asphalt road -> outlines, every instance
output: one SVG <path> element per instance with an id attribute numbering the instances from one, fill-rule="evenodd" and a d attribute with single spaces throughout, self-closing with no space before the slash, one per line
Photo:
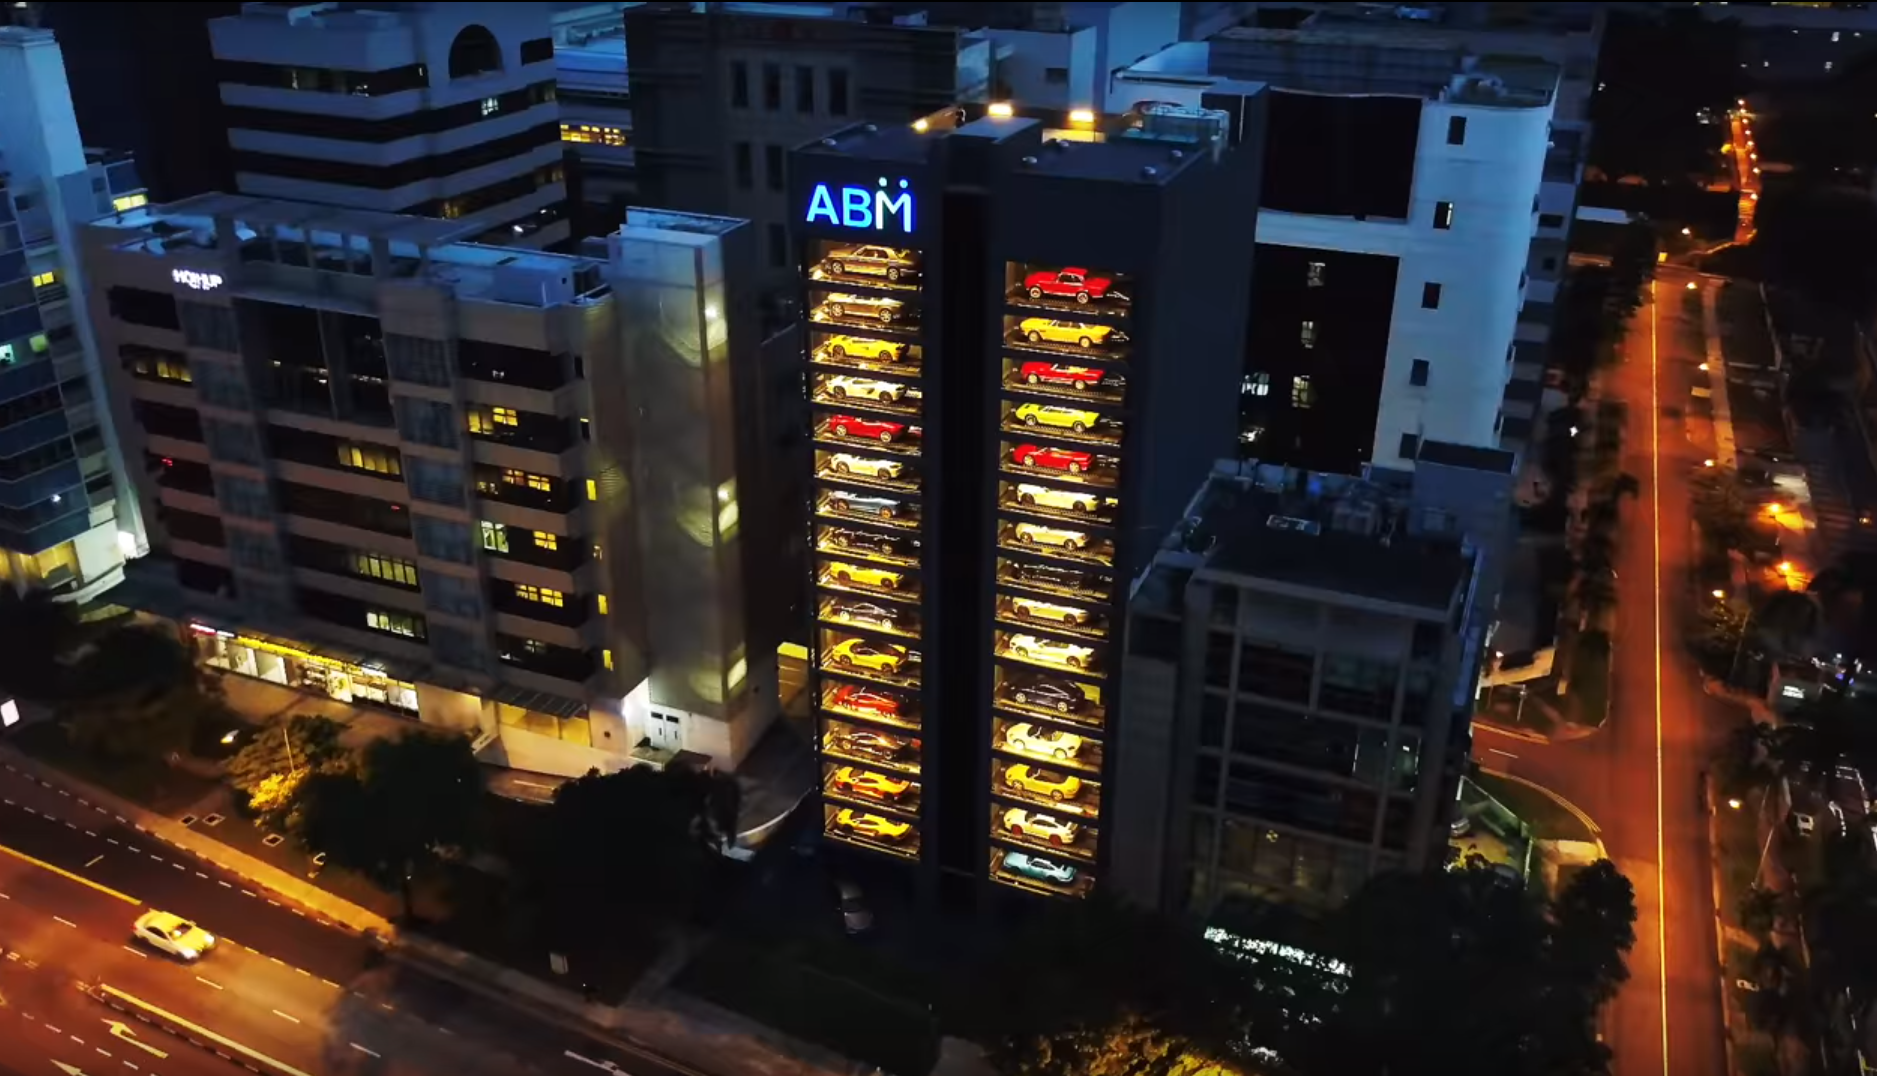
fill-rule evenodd
<path id="1" fill-rule="evenodd" d="M 1629 959 L 1631 977 L 1607 1012 L 1605 1028 L 1618 1076 L 1675 1076 L 1726 1071 L 1706 810 L 1700 777 L 1739 711 L 1706 693 L 1684 642 L 1693 555 L 1688 481 L 1707 454 L 1688 439 L 1682 418 L 1701 360 L 1674 326 L 1689 273 L 1664 265 L 1659 273 L 1655 296 L 1638 311 L 1623 345 L 1625 362 L 1606 376 L 1605 395 L 1628 403 L 1628 427 L 1621 467 L 1641 484 L 1639 496 L 1625 507 L 1625 532 L 1619 555 L 1619 604 L 1609 722 L 1585 739 L 1540 745 L 1480 728 L 1474 751 L 1483 765 L 1536 782 L 1561 795 L 1596 821 L 1609 853 L 1637 888 L 1637 943 Z"/>
<path id="2" fill-rule="evenodd" d="M 245 1068 L 283 1076 L 442 1074 L 472 1076 L 535 1072 L 558 1076 L 594 1076 L 595 1069 L 638 1076 L 675 1076 L 680 1071 L 611 1047 L 378 955 L 367 941 L 254 889 L 243 881 L 21 776 L 0 771 L 0 946 L 9 951 L 0 966 L 0 1070 L 30 1076 L 73 1076 L 61 1064 L 92 1075 L 185 1076 L 240 1073 Z M 149 906 L 191 917 L 222 939 L 215 951 L 191 966 L 131 943 L 131 922 Z"/>

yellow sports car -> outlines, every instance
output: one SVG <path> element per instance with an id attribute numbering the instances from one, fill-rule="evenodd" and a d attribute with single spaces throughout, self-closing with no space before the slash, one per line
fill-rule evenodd
<path id="1" fill-rule="evenodd" d="M 1028 402 L 1021 405 L 1013 411 L 1013 417 L 1026 426 L 1043 426 L 1069 429 L 1076 433 L 1084 433 L 1097 427 L 1101 421 L 1097 412 L 1069 407 Z"/>
<path id="2" fill-rule="evenodd" d="M 873 643 L 859 638 L 849 638 L 838 643 L 831 651 L 831 661 L 838 667 L 859 669 L 890 674 L 898 674 L 908 661 L 909 651 L 904 647 L 888 644 Z"/>
<path id="3" fill-rule="evenodd" d="M 828 564 L 826 570 L 828 576 L 841 584 L 874 587 L 887 590 L 897 590 L 905 578 L 902 573 L 881 568 L 836 561 Z"/>
<path id="4" fill-rule="evenodd" d="M 1044 318 L 1027 318 L 1020 323 L 1019 330 L 1027 341 L 1034 343 L 1051 343 L 1076 345 L 1082 348 L 1088 348 L 1126 342 L 1129 338 L 1125 333 L 1107 326 Z"/>
<path id="5" fill-rule="evenodd" d="M 909 781 L 850 766 L 843 766 L 834 771 L 828 778 L 829 787 L 834 790 L 861 797 L 888 802 L 895 802 L 912 787 Z"/>
<path id="6" fill-rule="evenodd" d="M 826 354 L 834 358 L 853 358 L 858 360 L 896 362 L 904 355 L 904 345 L 847 335 L 837 335 L 828 339 L 825 345 Z"/>
<path id="7" fill-rule="evenodd" d="M 911 824 L 890 819 L 879 815 L 842 808 L 833 820 L 835 828 L 866 839 L 889 843 L 896 843 L 904 839 L 912 829 Z"/>
<path id="8" fill-rule="evenodd" d="M 1004 774 L 1005 785 L 1013 789 L 1047 797 L 1055 801 L 1075 800 L 1082 787 L 1082 780 L 1076 776 L 1060 775 L 1018 763 L 1007 768 Z"/>

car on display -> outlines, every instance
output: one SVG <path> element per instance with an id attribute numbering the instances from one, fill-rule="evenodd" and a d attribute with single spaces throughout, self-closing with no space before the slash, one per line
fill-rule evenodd
<path id="1" fill-rule="evenodd" d="M 858 585 L 896 591 L 904 581 L 903 573 L 882 568 L 841 562 L 830 562 L 827 567 L 828 574 L 842 585 Z"/>
<path id="2" fill-rule="evenodd" d="M 830 731 L 831 746 L 843 753 L 890 763 L 916 760 L 922 742 L 916 739 L 905 739 L 873 731 L 857 729 L 845 732 Z"/>
<path id="3" fill-rule="evenodd" d="M 891 819 L 875 814 L 856 811 L 852 809 L 842 809 L 836 815 L 833 824 L 835 828 L 853 835 L 883 843 L 898 843 L 906 839 L 912 828 L 911 824 Z"/>
<path id="4" fill-rule="evenodd" d="M 898 362 L 907 352 L 904 346 L 893 342 L 846 335 L 836 335 L 828 338 L 824 346 L 828 356 L 836 358 L 852 358 L 864 361 Z"/>
<path id="5" fill-rule="evenodd" d="M 1053 546 L 1071 551 L 1080 551 L 1088 545 L 1088 536 L 1083 533 L 1031 523 L 1016 523 L 1011 532 L 1017 543 Z"/>
<path id="6" fill-rule="evenodd" d="M 829 506 L 836 511 L 854 515 L 872 517 L 892 521 L 901 514 L 904 505 L 899 501 L 888 498 L 865 496 L 838 491 L 832 491 L 829 496 Z"/>
<path id="7" fill-rule="evenodd" d="M 1127 342 L 1129 338 L 1125 333 L 1110 327 L 1063 320 L 1040 318 L 1028 318 L 1021 321 L 1018 328 L 1024 339 L 1032 343 L 1049 343 L 1073 345 L 1086 349 Z"/>
<path id="8" fill-rule="evenodd" d="M 909 781 L 849 766 L 843 766 L 834 771 L 829 778 L 829 788 L 852 795 L 889 802 L 896 802 L 912 787 Z"/>
<path id="9" fill-rule="evenodd" d="M 843 684 L 836 688 L 830 700 L 831 705 L 883 718 L 896 718 L 902 713 L 903 705 L 899 696 L 851 684 Z"/>
<path id="10" fill-rule="evenodd" d="M 907 648 L 891 644 L 875 643 L 856 638 L 849 638 L 837 643 L 830 652 L 830 658 L 836 667 L 894 674 L 899 673 L 909 661 L 910 654 Z"/>
<path id="11" fill-rule="evenodd" d="M 1058 802 L 1075 799 L 1081 792 L 1082 782 L 1079 777 L 1057 774 L 1037 769 L 1024 764 L 1016 764 L 1007 768 L 1004 773 L 1004 784 L 1012 789 L 1046 797 Z"/>
<path id="12" fill-rule="evenodd" d="M 1093 457 L 1090 452 L 1029 444 L 1020 444 L 1012 450 L 1011 459 L 1024 466 L 1065 471 L 1073 475 L 1083 473 L 1091 469 Z"/>
<path id="13" fill-rule="evenodd" d="M 1073 884 L 1079 874 L 1076 867 L 1042 857 L 1009 850 L 1003 855 L 1002 864 L 1004 869 L 1014 874 L 1034 880 L 1064 885 Z"/>
<path id="14" fill-rule="evenodd" d="M 1065 761 L 1077 757 L 1085 741 L 1080 735 L 1046 728 L 1028 723 L 1020 723 L 1009 726 L 1004 733 L 1004 745 L 1010 749 Z"/>
<path id="15" fill-rule="evenodd" d="M 1017 597 L 1010 601 L 1010 613 L 1018 619 L 1027 620 L 1049 621 L 1071 627 L 1081 627 L 1088 624 L 1090 617 L 1085 610 L 1058 604 L 1022 597 Z"/>
<path id="16" fill-rule="evenodd" d="M 1013 417 L 1026 426 L 1068 429 L 1076 433 L 1084 433 L 1097 428 L 1102 423 L 1099 414 L 1089 410 L 1030 402 L 1021 405 L 1012 412 Z"/>
<path id="17" fill-rule="evenodd" d="M 1058 640 L 1023 634 L 1010 636 L 1007 645 L 1009 652 L 1019 658 L 1078 669 L 1086 669 L 1092 664 L 1093 648 Z"/>
<path id="18" fill-rule="evenodd" d="M 837 600 L 828 601 L 827 615 L 831 618 L 850 625 L 892 630 L 898 628 L 898 617 L 895 612 L 879 605 L 868 602 Z"/>
<path id="19" fill-rule="evenodd" d="M 1104 387 L 1117 390 L 1125 386 L 1122 378 L 1092 368 L 1037 361 L 1025 361 L 1019 366 L 1018 375 L 1023 382 L 1032 385 L 1042 385 L 1067 386 L 1082 390 Z"/>
<path id="20" fill-rule="evenodd" d="M 1058 567 L 1018 562 L 1007 562 L 1006 581 L 1015 584 L 1078 591 L 1094 588 L 1099 590 L 1099 584 L 1093 583 L 1088 573 Z"/>
<path id="21" fill-rule="evenodd" d="M 1003 813 L 1002 822 L 1007 832 L 1062 846 L 1074 844 L 1082 828 L 1077 823 L 1056 818 L 1051 815 L 1029 811 L 1021 808 L 1010 808 Z"/>
<path id="22" fill-rule="evenodd" d="M 856 553 L 890 556 L 906 556 L 906 546 L 900 541 L 891 537 L 838 527 L 827 527 L 822 530 L 822 540 L 825 546 Z"/>
<path id="23" fill-rule="evenodd" d="M 905 305 L 899 301 L 880 297 L 845 294 L 830 295 L 823 307 L 828 315 L 835 318 L 851 317 L 865 319 L 874 319 L 884 323 L 892 323 L 900 317 Z"/>
<path id="24" fill-rule="evenodd" d="M 829 466 L 835 473 L 886 480 L 897 480 L 905 474 L 906 468 L 904 464 L 896 461 L 870 458 L 848 453 L 835 453 L 829 457 Z"/>
<path id="25" fill-rule="evenodd" d="M 1060 490 L 1031 483 L 1023 483 L 1016 486 L 1016 502 L 1027 507 L 1040 507 L 1085 513 L 1094 513 L 1100 505 L 1101 498 L 1085 492 Z"/>
<path id="26" fill-rule="evenodd" d="M 153 909 L 136 918 L 133 927 L 133 936 L 143 944 L 187 962 L 193 962 L 204 956 L 216 946 L 217 938 L 194 923 L 168 912 Z"/>
<path id="27" fill-rule="evenodd" d="M 1079 304 L 1086 305 L 1091 301 L 1109 298 L 1121 299 L 1120 294 L 1111 292 L 1114 281 L 1110 278 L 1092 275 L 1085 268 L 1067 267 L 1059 270 L 1031 272 L 1024 279 L 1024 289 L 1030 298 L 1036 301 L 1045 297 L 1072 299 Z"/>
<path id="28" fill-rule="evenodd" d="M 1090 703 L 1087 694 L 1072 682 L 1039 674 L 1014 677 L 1007 683 L 1010 695 L 1017 703 L 1066 714 L 1080 711 Z"/>
<path id="29" fill-rule="evenodd" d="M 831 250 L 822 264 L 830 274 L 838 275 L 877 276 L 894 282 L 917 274 L 917 264 L 910 251 L 877 245 L 862 245 Z"/>
<path id="30" fill-rule="evenodd" d="M 843 414 L 834 414 L 827 419 L 829 429 L 840 437 L 877 440 L 883 443 L 891 443 L 905 434 L 908 428 L 907 423 Z"/>
<path id="31" fill-rule="evenodd" d="M 822 389 L 829 395 L 838 399 L 856 399 L 892 403 L 898 403 L 903 399 L 907 391 L 905 386 L 892 382 L 846 375 L 837 375 L 826 379 Z"/>

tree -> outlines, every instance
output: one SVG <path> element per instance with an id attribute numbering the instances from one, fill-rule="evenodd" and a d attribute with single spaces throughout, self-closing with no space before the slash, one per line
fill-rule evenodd
<path id="1" fill-rule="evenodd" d="M 1754 249 L 1761 259 L 1769 283 L 1791 289 L 1841 317 L 1867 326 L 1877 311 L 1877 249 L 1877 206 L 1870 201 L 1867 190 L 1808 186 L 1789 193 L 1770 192 L 1757 210 Z"/>
<path id="2" fill-rule="evenodd" d="M 1609 1000 L 1628 977 L 1625 957 L 1635 944 L 1634 924 L 1637 917 L 1634 889 L 1629 880 L 1619 872 L 1614 863 L 1605 858 L 1582 869 L 1565 884 L 1553 903 L 1553 956 L 1565 976 L 1599 1005 Z"/>
<path id="3" fill-rule="evenodd" d="M 1798 988 L 1798 968 L 1790 952 L 1770 940 L 1762 942 L 1751 961 L 1749 969 L 1754 989 L 1745 996 L 1743 1004 L 1749 1019 L 1757 1028 L 1775 1035 L 1781 1034 L 1790 1027 L 1803 1007 Z"/>
<path id="4" fill-rule="evenodd" d="M 1083 1027 L 1036 1039 L 1025 1052 L 1005 1058 L 999 1071 L 1014 1076 L 1252 1076 L 1248 1069 L 1196 1049 L 1190 1041 L 1136 1015 L 1125 1015 L 1106 1025 Z"/>
<path id="5" fill-rule="evenodd" d="M 242 806 L 258 817 L 278 823 L 293 809 L 301 783 L 313 773 L 348 771 L 353 759 L 338 743 L 345 726 L 321 715 L 294 715 L 268 721 L 227 761 L 224 776 L 240 797 L 245 797 Z"/>
<path id="6" fill-rule="evenodd" d="M 37 698 L 53 698 L 63 687 L 64 660 L 85 641 L 88 635 L 73 604 L 57 602 L 41 591 L 22 596 L 10 587 L 0 587 L 0 684 L 8 693 Z"/>
<path id="7" fill-rule="evenodd" d="M 604 775 L 595 772 L 561 785 L 533 831 L 534 839 L 514 856 L 521 897 L 534 910 L 542 939 L 561 947 L 619 943 L 645 918 L 675 926 L 708 905 L 724 862 L 722 852 L 734 842 L 740 794 L 735 780 L 727 775 L 684 768 L 639 767 Z M 569 905 L 615 908 L 615 914 L 570 921 L 559 911 Z"/>
<path id="8" fill-rule="evenodd" d="M 407 919 L 412 913 L 412 878 L 444 855 L 472 847 L 480 832 L 484 796 L 480 768 L 467 737 L 413 732 L 401 738 L 374 741 L 363 751 L 356 773 L 317 772 L 302 783 L 291 824 L 300 842 L 311 852 L 324 853 L 332 864 L 359 872 L 380 885 L 398 889 Z"/>
<path id="9" fill-rule="evenodd" d="M 83 686 L 83 698 L 67 702 L 64 713 L 67 732 L 76 746 L 100 755 L 118 758 L 165 758 L 188 749 L 199 725 L 226 712 L 218 681 L 196 669 L 175 636 L 158 629 L 132 626 L 105 635 L 79 659 L 71 674 L 72 683 Z"/>
<path id="10" fill-rule="evenodd" d="M 1705 469 L 1691 481 L 1691 495 L 1693 512 L 1705 538 L 1719 549 L 1744 550 L 1756 545 L 1753 531 L 1755 511 L 1750 497 L 1735 474 L 1720 468 Z"/>
<path id="11" fill-rule="evenodd" d="M 1764 939 L 1770 937 L 1777 920 L 1780 904 L 1780 895 L 1777 891 L 1753 883 L 1738 899 L 1737 914 L 1742 928 L 1752 934 Z"/>

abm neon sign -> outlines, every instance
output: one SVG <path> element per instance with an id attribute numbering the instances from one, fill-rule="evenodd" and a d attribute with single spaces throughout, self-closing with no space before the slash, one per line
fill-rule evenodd
<path id="1" fill-rule="evenodd" d="M 831 187 L 824 183 L 814 185 L 805 222 L 812 224 L 819 222 L 845 228 L 884 231 L 892 230 L 908 234 L 914 231 L 914 202 L 908 179 L 899 179 L 894 187 L 884 176 L 878 180 L 878 190 L 862 186 Z"/>

